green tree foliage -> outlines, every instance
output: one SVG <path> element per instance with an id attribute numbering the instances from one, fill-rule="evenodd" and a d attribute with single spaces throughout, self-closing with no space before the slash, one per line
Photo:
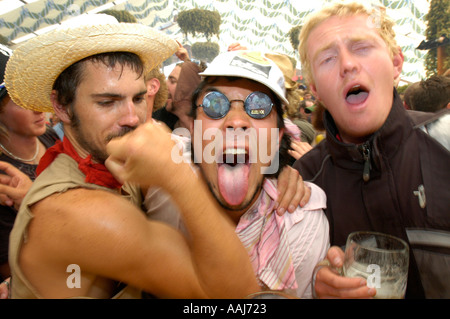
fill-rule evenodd
<path id="1" fill-rule="evenodd" d="M 218 11 L 213 11 L 195 8 L 190 10 L 182 11 L 178 15 L 177 22 L 185 36 L 191 34 L 195 37 L 197 33 L 204 35 L 209 42 L 211 38 L 214 34 L 219 38 L 221 19 L 220 15 Z"/>
<path id="2" fill-rule="evenodd" d="M 296 27 L 291 28 L 288 34 L 290 42 L 295 52 L 296 51 L 298 50 L 299 42 L 299 36 L 302 26 L 294 26 Z"/>
<path id="3" fill-rule="evenodd" d="M 139 22 L 137 20 L 132 14 L 125 10 L 118 10 L 108 9 L 110 10 L 105 10 L 99 13 L 102 13 L 110 15 L 114 17 L 119 21 L 117 22 L 131 23 L 135 23 Z"/>
<path id="4" fill-rule="evenodd" d="M 192 45 L 192 53 L 194 57 L 198 59 L 203 61 L 210 62 L 219 54 L 220 50 L 220 48 L 218 44 L 213 42 L 197 42 Z"/>
<path id="5" fill-rule="evenodd" d="M 427 41 L 437 40 L 441 35 L 445 35 L 450 38 L 450 0 L 431 0 L 430 5 L 430 9 L 426 17 L 427 24 L 426 35 Z M 425 58 L 425 65 L 427 77 L 437 74 L 437 49 L 435 48 L 428 51 Z M 450 68 L 450 45 L 445 46 L 446 58 L 444 62 L 444 70 Z"/>
<path id="6" fill-rule="evenodd" d="M 297 65 L 297 61 L 294 57 L 290 56 L 287 57 L 290 59 L 290 60 L 294 69 L 295 69 Z"/>

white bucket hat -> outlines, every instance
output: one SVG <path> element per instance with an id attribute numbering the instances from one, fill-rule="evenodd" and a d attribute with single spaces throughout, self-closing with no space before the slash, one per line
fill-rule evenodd
<path id="1" fill-rule="evenodd" d="M 5 83 L 9 94 L 14 102 L 23 108 L 41 112 L 54 112 L 50 98 L 54 82 L 65 69 L 76 62 L 93 55 L 101 53 L 122 51 L 136 53 L 144 63 L 144 72 L 146 73 L 176 52 L 178 44 L 166 35 L 147 26 L 135 23 L 118 23 L 114 17 L 103 14 L 91 15 L 88 21 L 76 26 L 72 24 L 64 26 L 26 41 L 15 49 L 7 64 L 5 74 Z"/>
<path id="2" fill-rule="evenodd" d="M 199 74 L 204 77 L 213 76 L 240 77 L 256 81 L 264 85 L 273 91 L 281 100 L 287 106 L 289 103 L 285 96 L 285 81 L 283 73 L 273 61 L 265 57 L 264 53 L 257 51 L 252 51 L 240 50 L 238 51 L 232 51 L 219 54 L 208 66 L 204 72 Z"/>

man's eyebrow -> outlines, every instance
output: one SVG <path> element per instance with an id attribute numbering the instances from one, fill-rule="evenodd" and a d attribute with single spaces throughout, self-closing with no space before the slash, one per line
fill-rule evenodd
<path id="1" fill-rule="evenodd" d="M 333 43 L 330 43 L 319 48 L 314 55 L 312 60 L 315 61 L 319 55 L 325 51 L 329 50 L 330 49 L 335 46 L 335 42 L 331 42 Z"/>
<path id="2" fill-rule="evenodd" d="M 206 90 L 202 91 L 205 93 L 214 92 L 218 92 L 223 93 L 215 87 L 214 86 L 210 86 L 204 89 Z"/>
<path id="3" fill-rule="evenodd" d="M 364 34 L 362 35 L 351 35 L 347 38 L 344 40 L 346 44 L 347 43 L 353 44 L 358 42 L 365 41 L 375 41 L 376 37 L 370 34 Z M 336 42 L 334 41 L 330 43 L 319 48 L 315 54 L 314 53 L 313 60 L 314 60 L 323 52 L 333 48 L 336 44 Z"/>
<path id="4" fill-rule="evenodd" d="M 121 94 L 113 93 L 94 93 L 90 95 L 92 96 L 90 97 L 95 98 L 122 98 L 125 97 Z"/>
<path id="5" fill-rule="evenodd" d="M 140 92 L 134 95 L 135 96 L 139 96 L 147 94 L 147 89 L 143 90 Z"/>
<path id="6" fill-rule="evenodd" d="M 109 98 L 120 99 L 125 97 L 124 95 L 116 93 L 110 93 L 106 92 L 104 93 L 95 93 L 91 94 L 91 97 L 94 98 Z M 133 96 L 138 96 L 145 95 L 147 92 L 146 88 Z"/>

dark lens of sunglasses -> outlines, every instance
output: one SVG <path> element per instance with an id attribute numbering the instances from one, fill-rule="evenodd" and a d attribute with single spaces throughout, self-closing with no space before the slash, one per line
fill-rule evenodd
<path id="1" fill-rule="evenodd" d="M 203 109 L 207 116 L 213 119 L 219 119 L 223 117 L 228 113 L 230 106 L 229 100 L 227 99 L 225 95 L 216 91 L 207 93 L 203 99 L 202 105 Z"/>
<path id="2" fill-rule="evenodd" d="M 266 94 L 261 92 L 253 92 L 249 94 L 245 101 L 245 108 L 248 115 L 256 119 L 260 119 L 264 118 L 269 115 L 272 109 L 272 101 L 270 97 Z"/>

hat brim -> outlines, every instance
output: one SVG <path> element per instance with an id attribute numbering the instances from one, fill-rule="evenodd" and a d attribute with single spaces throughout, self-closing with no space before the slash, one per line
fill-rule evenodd
<path id="1" fill-rule="evenodd" d="M 72 64 L 85 58 L 99 53 L 125 51 L 137 54 L 143 60 L 146 73 L 169 57 L 178 50 L 178 44 L 166 35 L 147 26 L 133 23 L 116 23 L 118 24 L 86 25 L 74 28 L 61 29 L 38 36 L 27 41 L 15 49 L 6 66 L 5 83 L 9 94 L 15 103 L 26 109 L 42 112 L 54 112 L 50 98 L 54 82 L 61 73 Z"/>

